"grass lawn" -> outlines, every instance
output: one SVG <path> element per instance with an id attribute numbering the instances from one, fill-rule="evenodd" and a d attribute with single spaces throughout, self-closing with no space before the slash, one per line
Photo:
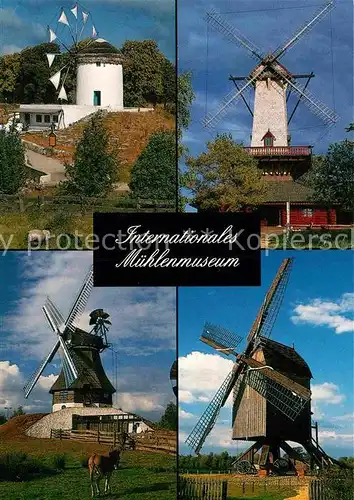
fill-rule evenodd
<path id="1" fill-rule="evenodd" d="M 65 470 L 41 477 L 36 477 L 26 482 L 0 482 L 0 499 L 33 500 L 46 500 L 59 499 L 76 500 L 87 499 L 91 497 L 88 469 L 81 466 L 81 458 L 87 458 L 94 451 L 100 453 L 108 451 L 108 447 L 97 443 L 82 443 L 71 441 L 65 441 L 34 439 L 23 438 L 25 439 L 6 440 L 0 441 L 0 454 L 19 451 L 41 460 L 46 464 L 53 467 L 52 461 L 55 455 L 65 453 L 67 458 Z M 119 469 L 113 472 L 111 480 L 111 494 L 105 497 L 130 500 L 138 498 L 142 500 L 175 500 L 176 496 L 176 457 L 160 454 L 135 451 L 123 451 Z M 104 488 L 104 482 L 101 480 L 101 492 Z"/>
<path id="2" fill-rule="evenodd" d="M 7 482 L 0 483 L 0 499 L 46 500 L 59 499 L 76 500 L 87 499 L 91 496 L 88 470 L 78 465 L 54 475 L 36 479 L 28 482 L 11 483 Z M 176 473 L 157 473 L 149 470 L 137 468 L 127 468 L 123 462 L 121 468 L 113 472 L 111 480 L 111 494 L 105 498 L 116 498 L 130 500 L 138 498 L 142 500 L 152 500 L 156 499 L 167 500 L 176 500 Z M 104 482 L 101 480 L 101 493 L 104 488 Z"/>
<path id="3" fill-rule="evenodd" d="M 55 237 L 49 240 L 48 249 L 54 249 L 58 248 L 65 249 L 75 249 L 72 238 L 70 243 L 67 238 L 59 235 L 70 234 L 74 235 L 76 230 L 80 236 L 80 248 L 91 249 L 90 239 L 86 239 L 87 247 L 85 244 L 85 238 L 93 233 L 93 222 L 92 215 L 71 215 L 63 212 L 53 213 L 40 213 L 8 214 L 0 214 L 0 249 L 2 249 L 10 243 L 10 249 L 27 249 L 27 236 L 29 231 L 35 229 L 48 229 Z M 44 244 L 41 249 L 46 249 Z"/>

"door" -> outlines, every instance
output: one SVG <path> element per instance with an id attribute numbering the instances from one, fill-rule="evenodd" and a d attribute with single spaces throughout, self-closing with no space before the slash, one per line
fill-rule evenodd
<path id="1" fill-rule="evenodd" d="M 101 91 L 94 91 L 94 106 L 101 106 Z"/>

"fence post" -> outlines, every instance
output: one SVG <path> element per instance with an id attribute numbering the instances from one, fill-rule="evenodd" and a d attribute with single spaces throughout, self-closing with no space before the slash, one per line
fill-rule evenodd
<path id="1" fill-rule="evenodd" d="M 227 500 L 227 488 L 228 484 L 227 480 L 223 480 L 222 483 L 222 497 L 221 495 L 222 500 Z"/>
<path id="2" fill-rule="evenodd" d="M 19 196 L 19 200 L 18 198 L 19 204 L 19 210 L 22 214 L 23 213 L 25 212 L 25 207 L 23 199 Z"/>
<path id="3" fill-rule="evenodd" d="M 100 444 L 100 431 L 98 427 L 97 435 L 97 439 L 99 444 Z"/>

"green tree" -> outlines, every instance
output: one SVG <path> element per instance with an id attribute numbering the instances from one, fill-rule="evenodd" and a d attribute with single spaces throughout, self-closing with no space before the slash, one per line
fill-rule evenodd
<path id="1" fill-rule="evenodd" d="M 188 180 L 187 186 L 191 191 L 193 195 L 192 203 L 200 209 L 205 210 L 239 211 L 259 205 L 264 201 L 266 187 L 258 166 L 257 161 L 244 150 L 243 146 L 234 142 L 230 135 L 218 135 L 216 139 L 207 143 L 207 151 L 195 158 L 190 156 L 186 161 L 188 169 L 186 176 Z"/>
<path id="2" fill-rule="evenodd" d="M 182 143 L 183 130 L 185 130 L 189 127 L 191 119 L 191 107 L 194 100 L 195 96 L 192 86 L 192 72 L 184 72 L 178 76 L 177 86 L 178 86 L 177 120 L 178 150 L 178 156 L 180 160 L 188 153 L 188 149 Z M 178 209 L 181 213 L 185 211 L 185 207 L 188 202 L 188 198 L 183 194 L 183 190 L 187 188 L 187 186 L 191 184 L 192 180 L 188 173 L 179 168 L 179 175 L 178 179 L 179 191 L 179 205 Z"/>
<path id="3" fill-rule="evenodd" d="M 109 136 L 105 127 L 102 113 L 98 112 L 93 116 L 84 130 L 82 139 L 78 143 L 72 164 L 66 164 L 66 175 L 68 179 L 62 183 L 61 189 L 68 194 L 77 194 L 83 196 L 99 197 L 107 194 L 111 188 L 117 177 L 119 165 L 114 152 L 109 149 Z"/>
<path id="4" fill-rule="evenodd" d="M 17 194 L 21 188 L 23 188 L 26 182 L 25 155 L 25 151 L 21 141 L 17 133 L 8 133 L 3 130 L 0 133 L 0 193 L 7 194 Z"/>
<path id="5" fill-rule="evenodd" d="M 169 93 L 164 86 L 164 76 L 166 76 L 166 58 L 160 51 L 155 40 L 144 40 L 142 41 L 126 41 L 121 48 L 121 52 L 124 58 L 124 94 L 125 106 L 143 106 L 149 103 L 164 102 L 164 97 Z"/>
<path id="6" fill-rule="evenodd" d="M 177 410 L 177 406 L 173 402 L 169 402 L 164 413 L 161 418 L 161 419 L 158 424 L 158 427 L 164 429 L 173 430 L 177 430 L 178 419 Z"/>
<path id="7" fill-rule="evenodd" d="M 164 108 L 171 112 L 171 113 L 176 114 L 176 69 L 174 65 L 166 58 L 165 58 L 162 64 L 163 82 L 163 94 L 162 98 L 164 106 Z"/>
<path id="8" fill-rule="evenodd" d="M 184 72 L 178 76 L 177 86 L 178 86 L 177 118 L 178 134 L 180 141 L 182 138 L 182 132 L 189 127 L 191 118 L 191 107 L 194 100 L 195 96 L 192 86 L 192 72 Z"/>
<path id="9" fill-rule="evenodd" d="M 135 163 L 132 169 L 130 186 L 133 196 L 144 199 L 176 201 L 176 141 L 175 132 L 165 131 L 163 132 L 158 132 L 152 135 L 147 145 Z"/>
<path id="10" fill-rule="evenodd" d="M 0 100 L 7 102 L 14 102 L 16 89 L 20 72 L 21 64 L 21 58 L 19 53 L 13 53 L 15 54 L 5 55 L 0 58 Z"/>
<path id="11" fill-rule="evenodd" d="M 1 425 L 7 422 L 6 416 L 4 414 L 0 414 L 0 425 Z"/>
<path id="12" fill-rule="evenodd" d="M 313 196 L 314 200 L 320 203 L 331 205 L 338 202 L 345 210 L 354 210 L 354 143 L 347 140 L 330 145 L 326 156 L 315 157 L 312 167 L 307 177 L 307 183 L 313 188 L 314 192 Z"/>
<path id="13" fill-rule="evenodd" d="M 16 102 L 27 103 L 49 103 L 56 102 L 56 91 L 54 86 L 49 80 L 50 76 L 59 69 L 60 65 L 63 61 L 56 60 L 50 69 L 48 63 L 45 53 L 60 53 L 59 45 L 52 43 L 44 43 L 32 47 L 28 47 L 21 51 L 20 58 L 20 70 L 18 78 L 18 83 L 16 87 Z"/>

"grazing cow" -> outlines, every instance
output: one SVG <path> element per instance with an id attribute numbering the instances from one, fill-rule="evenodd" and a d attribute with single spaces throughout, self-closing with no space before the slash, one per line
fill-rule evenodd
<path id="1" fill-rule="evenodd" d="M 88 466 L 90 477 L 92 497 L 95 495 L 95 485 L 96 487 L 97 495 L 100 495 L 99 481 L 103 478 L 105 478 L 105 487 L 104 492 L 106 493 L 110 491 L 110 487 L 109 483 L 113 470 L 118 468 L 121 453 L 125 446 L 126 441 L 128 437 L 127 433 L 123 432 L 118 437 L 118 444 L 116 449 L 111 448 L 107 455 L 102 455 L 92 454 L 88 461 Z"/>

